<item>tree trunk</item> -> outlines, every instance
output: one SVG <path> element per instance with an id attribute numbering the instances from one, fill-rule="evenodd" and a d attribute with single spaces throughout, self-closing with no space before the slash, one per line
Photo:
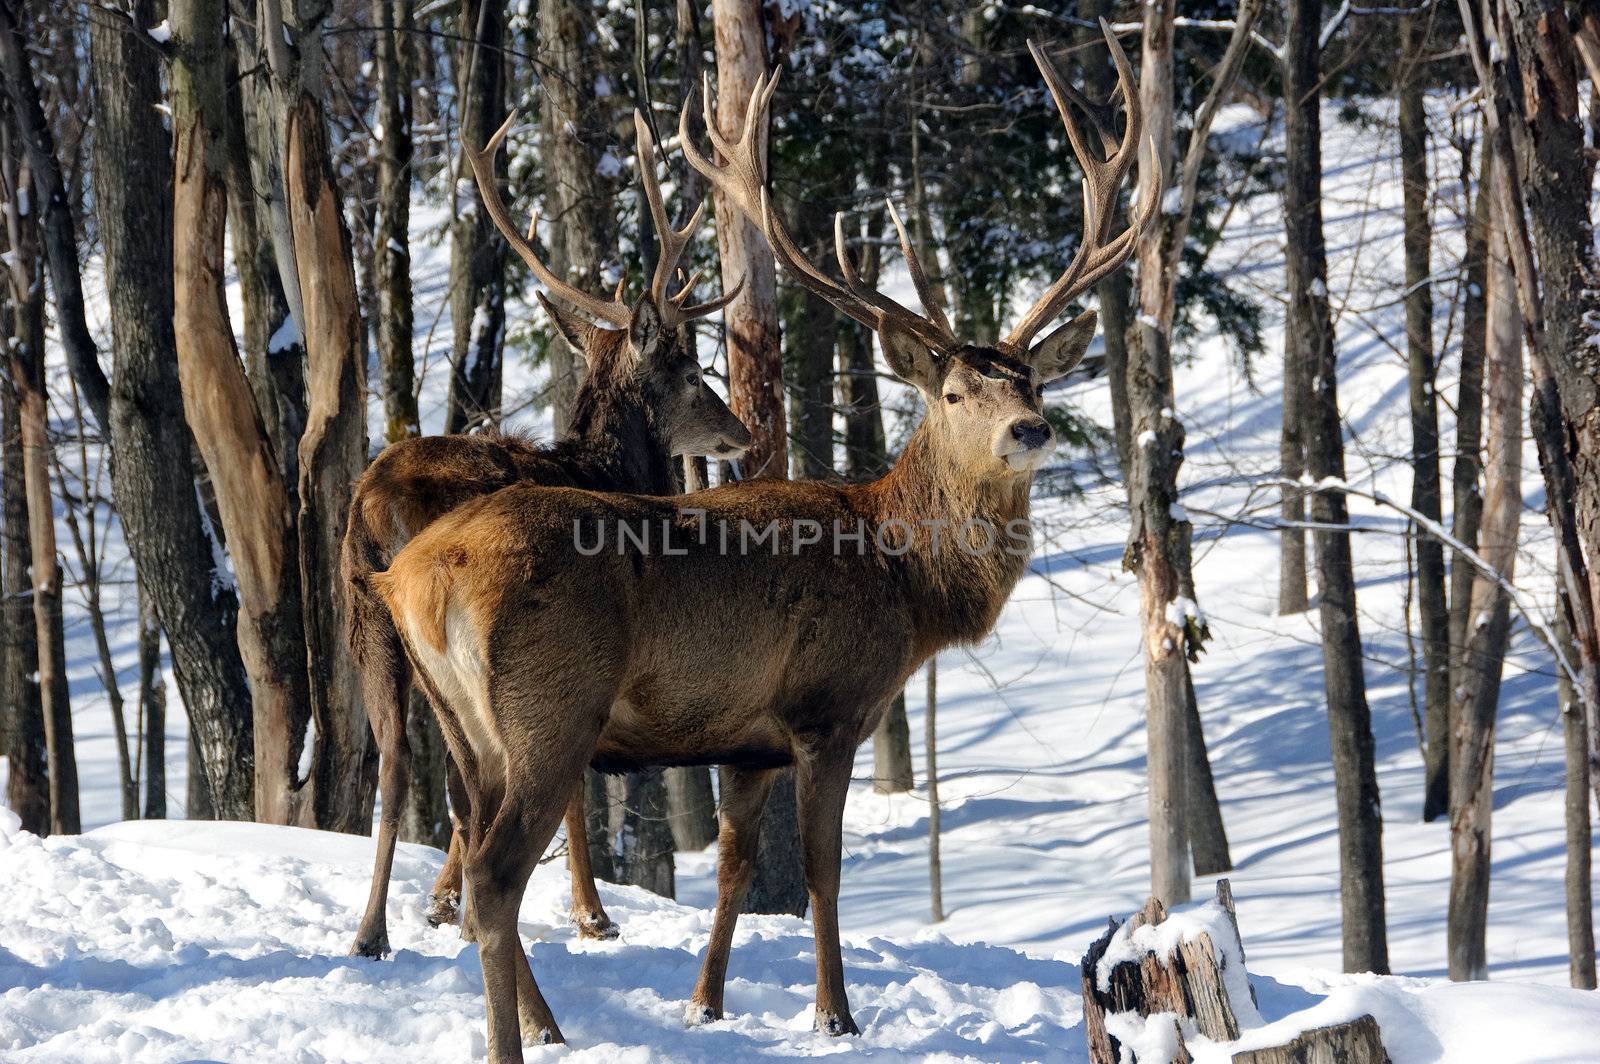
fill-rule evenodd
<path id="1" fill-rule="evenodd" d="M 661 769 L 648 769 L 627 774 L 623 781 L 623 812 L 618 851 L 621 861 L 618 880 L 669 898 L 675 897 L 674 864 L 674 839 L 669 819 L 667 790 Z"/>
<path id="2" fill-rule="evenodd" d="M 1576 690 L 1565 672 L 1557 671 L 1558 705 L 1562 716 L 1565 748 L 1565 816 L 1567 861 L 1565 879 L 1566 908 L 1569 950 L 1569 980 L 1574 989 L 1596 989 L 1596 968 L 1591 856 L 1592 837 L 1588 798 L 1588 755 L 1589 743 L 1584 712 Z M 1569 662 L 1577 655 L 1563 611 L 1558 611 L 1554 634 Z"/>
<path id="3" fill-rule="evenodd" d="M 1182 460 L 1184 428 L 1175 416 L 1170 355 L 1170 311 L 1167 243 L 1176 234 L 1164 218 L 1141 234 L 1137 249 L 1139 321 L 1128 342 L 1127 388 L 1132 429 L 1141 443 L 1133 452 L 1128 486 L 1131 525 L 1124 566 L 1138 574 L 1145 673 L 1152 894 L 1169 907 L 1190 900 L 1190 856 L 1186 808 L 1188 767 L 1185 652 L 1189 649 L 1186 619 L 1175 607 L 1179 594 L 1178 552 L 1187 536 L 1187 523 L 1177 518 L 1177 472 Z M 1172 38 L 1174 10 L 1171 0 L 1158 0 L 1145 8 L 1139 100 L 1148 133 L 1157 151 L 1154 171 L 1149 156 L 1141 153 L 1139 183 L 1161 182 L 1171 168 L 1173 124 Z"/>
<path id="4" fill-rule="evenodd" d="M 49 794 L 49 829 L 52 834 L 75 834 L 80 830 L 78 785 L 69 695 L 62 609 L 62 585 L 56 545 L 54 509 L 49 470 L 53 445 L 49 435 L 45 371 L 46 360 L 43 269 L 40 257 L 40 232 L 34 213 L 21 210 L 16 196 L 5 205 L 8 246 L 6 259 L 10 316 L 6 331 L 7 370 L 16 399 L 31 562 L 31 596 L 36 645 L 35 665 L 43 719 Z M 35 188 L 31 168 L 21 160 L 14 124 L 7 130 L 7 189 Z"/>
<path id="5" fill-rule="evenodd" d="M 683 852 L 703 850 L 714 842 L 717 836 L 716 801 L 708 768 L 701 766 L 668 768 L 663 772 L 667 793 L 669 823 L 676 850 Z"/>
<path id="6" fill-rule="evenodd" d="M 274 122 L 274 107 L 267 79 L 260 73 L 237 77 L 237 49 L 228 53 L 230 84 L 237 81 L 239 91 L 228 93 L 227 132 L 228 157 L 228 216 L 242 312 L 243 355 L 250 385 L 282 475 L 292 512 L 297 508 L 298 442 L 306 424 L 305 347 L 284 289 L 281 266 L 271 230 L 273 208 L 282 209 L 281 167 L 258 160 L 261 151 L 277 152 L 278 136 L 269 128 Z M 276 181 L 278 190 L 263 187 Z"/>
<path id="7" fill-rule="evenodd" d="M 239 607 L 230 579 L 219 567 L 220 552 L 198 505 L 191 440 L 184 417 L 173 324 L 172 187 L 171 139 L 158 107 L 163 103 L 158 56 L 122 28 L 95 18 L 90 31 L 94 92 L 95 196 L 114 348 L 110 414 L 115 450 L 112 480 L 114 501 L 143 590 L 167 638 L 180 699 L 200 737 L 203 765 L 195 784 L 211 789 L 211 803 L 231 818 L 248 819 L 254 814 L 251 694 L 235 633 Z M 147 766 L 146 815 L 165 815 L 164 764 L 159 759 Z M 156 3 L 140 0 L 129 13 L 139 27 L 154 25 Z M 149 744 L 165 745 L 161 729 L 149 724 Z M 159 633 L 151 633 L 156 659 L 159 667 Z"/>
<path id="8" fill-rule="evenodd" d="M 43 710 L 37 675 L 38 650 L 37 635 L 31 604 L 31 553 L 19 405 L 8 374 L 0 382 L 0 413 L 3 417 L 3 462 L 0 486 L 4 504 L 3 581 L 4 646 L 0 667 L 0 699 L 8 710 L 4 752 L 8 765 L 6 803 L 20 818 L 22 828 L 41 837 L 50 831 L 50 800 Z"/>
<path id="9" fill-rule="evenodd" d="M 539 4 L 539 49 L 542 95 L 540 117 L 544 155 L 544 217 L 561 220 L 551 233 L 551 270 L 584 292 L 601 292 L 604 265 L 616 248 L 612 206 L 614 188 L 598 171 L 609 130 L 609 106 L 594 95 L 596 56 L 590 44 L 585 5 L 569 0 L 545 0 Z M 583 369 L 557 329 L 547 349 L 551 381 L 550 391 L 557 436 L 565 434 L 568 413 Z"/>
<path id="10" fill-rule="evenodd" d="M 774 259 L 758 229 L 743 219 L 733 204 L 718 194 L 714 203 L 724 291 L 730 291 L 744 278 L 743 292 L 726 310 L 730 406 L 752 432 L 753 441 L 742 462 L 746 476 L 785 477 L 788 461 Z M 757 79 L 767 71 L 765 18 L 760 0 L 713 0 L 717 68 L 717 123 L 725 137 L 742 126 L 746 104 Z"/>
<path id="11" fill-rule="evenodd" d="M 469 428 L 497 425 L 500 415 L 505 313 L 505 242 L 482 209 L 476 182 L 461 180 L 456 184 L 457 212 L 452 228 L 450 287 L 453 338 L 446 432 L 462 432 Z M 504 81 L 505 6 L 492 0 L 465 0 L 460 6 L 459 42 L 456 47 L 457 96 L 460 113 L 460 138 L 477 149 L 485 145 L 505 118 Z M 469 170 L 464 153 L 457 159 L 457 174 L 464 178 Z M 540 78 L 549 99 L 551 76 Z M 592 85 L 593 70 L 579 80 Z"/>
<path id="12" fill-rule="evenodd" d="M 376 42 L 379 141 L 378 150 L 374 267 L 378 309 L 375 325 L 377 359 L 381 373 L 386 442 L 391 443 L 420 433 L 416 395 L 412 336 L 414 319 L 410 273 L 409 230 L 413 146 L 411 132 L 412 109 L 408 35 L 412 26 L 412 0 L 373 0 L 379 29 Z"/>
<path id="13" fill-rule="evenodd" d="M 165 819 L 167 814 L 165 755 L 166 690 L 161 661 L 161 631 L 152 596 L 142 585 L 140 589 L 139 674 L 139 710 L 142 727 L 141 773 L 144 796 L 142 817 L 146 819 Z M 113 383 L 114 405 L 116 387 Z"/>
<path id="14" fill-rule="evenodd" d="M 1542 326 L 1532 327 L 1536 395 L 1534 420 L 1561 557 L 1561 568 L 1574 620 L 1573 633 L 1583 662 L 1590 747 L 1590 786 L 1600 800 L 1600 626 L 1600 445 L 1600 351 L 1592 342 L 1592 323 L 1600 313 L 1600 296 L 1589 286 L 1595 270 L 1589 203 L 1590 175 L 1579 118 L 1576 59 L 1564 8 L 1543 0 L 1503 0 L 1499 8 L 1500 40 L 1515 42 L 1503 64 L 1505 81 L 1492 87 L 1497 111 L 1512 106 L 1531 111 L 1496 125 L 1514 149 L 1531 226 L 1532 250 L 1539 266 L 1538 283 L 1522 289 L 1524 314 L 1529 317 L 1531 292 L 1540 294 L 1532 313 L 1542 314 Z M 1507 202 L 1513 202 L 1514 186 L 1503 182 L 1497 189 Z M 1518 274 L 1522 280 L 1524 256 L 1517 256 Z"/>
<path id="15" fill-rule="evenodd" d="M 733 204 L 719 194 L 714 200 L 723 289 L 731 292 L 743 277 L 743 291 L 725 310 L 731 409 L 751 431 L 753 440 L 741 463 L 746 476 L 785 477 L 788 468 L 786 425 L 774 259 L 758 229 L 745 221 Z M 717 78 L 717 122 L 724 137 L 742 127 L 745 109 L 755 82 L 767 69 L 765 16 L 760 0 L 713 0 Z M 756 874 L 745 903 L 745 911 L 804 913 L 807 897 L 799 846 L 793 771 L 785 771 L 770 794 L 762 820 Z"/>
<path id="16" fill-rule="evenodd" d="M 1472 220 L 1467 232 L 1459 388 L 1456 409 L 1455 453 L 1452 465 L 1453 500 L 1451 534 L 1457 541 L 1476 550 L 1483 503 L 1480 489 L 1484 351 L 1486 340 L 1488 269 L 1488 235 L 1492 194 L 1487 168 L 1494 163 L 1485 138 Z M 1472 582 L 1477 569 L 1460 551 L 1451 551 L 1449 600 L 1452 691 L 1460 682 L 1462 650 L 1466 643 Z M 1448 786 L 1441 795 L 1430 786 L 1425 803 L 1423 820 L 1432 820 L 1446 812 Z M 1463 170 L 1470 170 L 1471 155 L 1464 153 Z M 1439 757 L 1448 760 L 1448 742 Z"/>
<path id="17" fill-rule="evenodd" d="M 263 23 L 283 120 L 284 181 L 306 342 L 307 425 L 299 443 L 298 547 L 311 711 L 315 732 L 310 771 L 311 822 L 324 829 L 360 833 L 370 831 L 377 761 L 350 651 L 344 639 L 346 606 L 336 573 L 353 484 L 366 462 L 365 356 L 351 249 L 333 168 L 322 101 L 325 95 L 321 30 L 330 11 L 324 0 L 297 0 L 285 26 L 281 0 L 265 0 Z M 283 43 L 291 38 L 296 44 L 292 56 Z"/>
<path id="18" fill-rule="evenodd" d="M 929 659 L 926 669 L 925 750 L 929 810 L 928 821 L 930 894 L 931 921 L 935 923 L 942 922 L 945 918 L 942 896 L 942 862 L 940 852 L 940 809 L 938 787 L 936 715 L 937 709 L 937 656 Z"/>
<path id="19" fill-rule="evenodd" d="M 56 313 L 55 319 L 67 364 L 102 433 L 109 434 L 109 383 L 99 364 L 97 348 L 87 326 L 78 257 L 76 229 L 51 130 L 27 56 L 29 14 L 22 0 L 0 0 L 0 76 L 12 108 L 12 126 L 18 142 L 12 147 L 25 157 L 42 210 L 37 224 L 41 230 Z"/>
<path id="20" fill-rule="evenodd" d="M 1433 299 L 1430 279 L 1431 231 L 1427 161 L 1428 140 L 1423 69 L 1428 11 L 1400 18 L 1399 131 L 1404 207 L 1405 307 L 1411 435 L 1412 509 L 1437 523 L 1442 517 L 1436 375 L 1433 341 Z M 1416 539 L 1416 571 L 1424 676 L 1424 718 L 1427 740 L 1424 821 L 1445 813 L 1449 774 L 1450 653 L 1443 544 L 1431 535 Z"/>
<path id="21" fill-rule="evenodd" d="M 1325 684 L 1338 809 L 1344 970 L 1388 972 L 1380 810 L 1370 713 L 1365 691 L 1349 537 L 1344 531 L 1315 532 Z M 1287 177 L 1286 181 L 1287 273 L 1290 298 L 1287 342 L 1307 369 L 1311 382 L 1306 458 L 1307 470 L 1314 480 L 1345 477 L 1337 394 L 1337 361 L 1329 304 L 1321 206 L 1319 47 L 1321 0 L 1289 0 L 1285 65 Z M 1343 494 L 1327 490 L 1311 495 L 1311 519 L 1320 525 L 1344 526 L 1349 518 Z"/>
<path id="22" fill-rule="evenodd" d="M 1486 935 L 1489 886 L 1494 729 L 1503 664 L 1510 630 L 1510 599 L 1501 583 L 1513 581 L 1521 507 L 1522 382 L 1521 325 L 1503 225 L 1495 218 L 1490 230 L 1485 367 L 1485 437 L 1484 497 L 1479 552 L 1500 578 L 1481 573 L 1473 580 L 1469 609 L 1470 625 L 1462 655 L 1461 678 L 1450 711 L 1453 727 L 1450 800 L 1452 852 L 1452 877 L 1447 926 L 1448 970 L 1452 980 L 1487 979 Z"/>
<path id="23" fill-rule="evenodd" d="M 297 557 L 296 528 L 281 473 L 236 350 L 226 308 L 224 282 L 225 170 L 222 10 L 219 0 L 176 0 L 168 6 L 175 56 L 172 68 L 172 104 L 175 150 L 173 233 L 176 348 L 184 411 L 211 477 L 239 589 L 238 643 L 253 698 L 254 818 L 268 823 L 296 823 L 299 815 L 298 763 L 310 710 Z M 217 803 L 218 816 L 249 818 L 251 812 Z M 211 738 L 196 728 L 202 744 Z"/>

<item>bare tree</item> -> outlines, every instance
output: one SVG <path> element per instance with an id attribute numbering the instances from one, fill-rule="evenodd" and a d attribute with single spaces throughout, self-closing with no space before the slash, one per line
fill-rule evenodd
<path id="1" fill-rule="evenodd" d="M 1480 573 L 1472 585 L 1469 613 L 1472 620 L 1462 652 L 1461 679 L 1450 706 L 1454 741 L 1450 756 L 1452 877 L 1447 924 L 1448 971 L 1452 980 L 1487 979 L 1486 933 L 1490 867 L 1494 727 L 1503 665 L 1510 629 L 1510 601 L 1505 587 L 1514 577 L 1521 506 L 1522 385 L 1521 323 L 1505 233 L 1498 210 L 1491 209 L 1488 276 L 1485 369 L 1485 434 L 1484 497 L 1479 552 L 1495 573 Z"/>
<path id="2" fill-rule="evenodd" d="M 1348 971 L 1388 972 L 1380 810 L 1370 712 L 1366 697 L 1348 532 L 1341 530 L 1348 520 L 1345 498 L 1337 491 L 1318 491 L 1310 497 L 1311 520 L 1322 527 L 1314 533 L 1324 671 L 1338 810 L 1344 967 Z M 1321 0 L 1289 0 L 1284 64 L 1285 88 L 1287 276 L 1290 299 L 1286 343 L 1309 374 L 1310 392 L 1305 471 L 1315 480 L 1344 477 L 1343 445 L 1337 399 L 1336 347 L 1329 303 L 1321 202 L 1320 107 Z"/>
<path id="3" fill-rule="evenodd" d="M 729 198 L 718 193 L 714 198 L 723 290 L 731 293 L 742 280 L 743 291 L 725 310 L 730 406 L 752 433 L 753 441 L 743 460 L 747 475 L 781 477 L 787 474 L 787 439 L 774 259 L 759 229 L 745 220 Z M 724 137 L 736 140 L 753 87 L 767 70 L 765 13 L 760 0 L 713 0 L 717 86 L 716 123 Z M 745 911 L 803 914 L 808 903 L 799 844 L 793 770 L 782 770 L 769 795 L 761 821 L 756 874 L 745 900 Z M 722 793 L 729 793 L 725 769 Z"/>
<path id="4" fill-rule="evenodd" d="M 380 366 L 385 416 L 385 440 L 390 443 L 420 433 L 412 345 L 413 315 L 409 244 L 410 203 L 412 179 L 412 92 L 407 35 L 412 28 L 412 0 L 373 0 L 378 25 L 376 52 L 378 115 L 377 207 L 374 250 L 378 311 L 375 329 L 378 362 Z"/>
<path id="5" fill-rule="evenodd" d="M 240 596 L 238 647 L 250 679 L 255 777 L 253 807 L 241 803 L 237 787 L 232 804 L 223 804 L 213 785 L 216 816 L 280 823 L 294 822 L 300 744 L 310 715 L 298 574 L 296 524 L 272 442 L 266 432 L 236 348 L 224 298 L 224 244 L 227 164 L 223 80 L 223 7 L 219 0 L 176 0 L 168 6 L 174 52 L 171 89 L 175 152 L 173 234 L 175 344 L 184 410 L 214 487 Z"/>
<path id="6" fill-rule="evenodd" d="M 13 111 L 5 130 L 2 182 L 8 252 L 6 258 L 6 289 L 10 310 L 6 333 L 7 371 L 17 407 L 31 558 L 31 597 L 36 646 L 35 664 L 42 711 L 48 778 L 50 833 L 75 835 L 80 829 L 78 784 L 69 694 L 62 611 L 62 583 L 56 543 L 53 500 L 49 469 L 54 444 L 49 433 L 45 372 L 44 288 L 39 225 L 28 205 L 36 191 L 30 163 L 24 161 Z M 8 31 L 0 24 L 0 37 Z"/>
<path id="7" fill-rule="evenodd" d="M 546 0 L 539 5 L 540 122 L 542 131 L 545 217 L 562 219 L 551 235 L 551 268 L 564 280 L 583 291 L 603 290 L 602 276 L 615 234 L 612 207 L 615 189 L 599 170 L 609 128 L 608 105 L 595 95 L 594 59 L 587 5 L 571 0 Z M 569 407 L 577 390 L 580 370 L 570 346 L 559 336 L 552 338 L 547 352 L 551 381 L 551 398 L 557 436 L 565 431 Z"/>
<path id="8" fill-rule="evenodd" d="M 138 653 L 139 659 L 139 725 L 136 730 L 143 736 L 135 775 L 143 784 L 143 819 L 164 819 L 167 815 L 165 756 L 166 687 L 161 664 L 161 630 L 150 593 L 141 586 Z"/>
<path id="9" fill-rule="evenodd" d="M 334 176 L 323 104 L 326 94 L 322 33 L 331 9 L 331 0 L 296 0 L 288 12 L 279 0 L 263 0 L 264 39 L 281 110 L 285 188 L 306 345 L 307 424 L 299 442 L 298 541 L 314 739 L 310 777 L 314 823 L 323 828 L 364 833 L 370 829 L 377 760 L 344 632 L 346 605 L 336 573 L 353 484 L 366 462 L 365 356 L 350 241 Z"/>
<path id="10" fill-rule="evenodd" d="M 109 431 L 109 383 L 98 361 L 98 351 L 86 321 L 72 205 L 56 152 L 56 148 L 27 54 L 29 11 L 23 0 L 0 0 L 0 77 L 11 106 L 14 149 L 25 159 L 38 195 L 38 222 L 56 310 L 56 321 L 67 364 L 102 431 Z"/>
<path id="11" fill-rule="evenodd" d="M 938 787 L 936 715 L 937 709 L 937 655 L 926 663 L 925 751 L 929 810 L 928 821 L 930 893 L 931 920 L 935 923 L 943 922 L 945 915 L 942 898 L 942 863 L 940 851 L 940 811 Z"/>
<path id="12" fill-rule="evenodd" d="M 1563 723 L 1565 758 L 1565 820 L 1567 839 L 1567 859 L 1565 887 L 1569 951 L 1569 981 L 1574 988 L 1596 989 L 1596 959 L 1593 908 L 1591 848 L 1592 840 L 1589 807 L 1588 764 L 1589 743 L 1584 708 L 1566 672 L 1560 669 L 1557 674 L 1558 701 Z M 1577 657 L 1564 612 L 1558 612 L 1555 628 L 1557 639 L 1567 660 Z"/>
<path id="13" fill-rule="evenodd" d="M 452 226 L 450 289 L 453 341 L 445 431 L 454 432 L 499 422 L 505 319 L 505 279 L 506 245 L 482 209 L 476 185 L 462 180 L 454 188 L 456 216 Z M 494 0 L 465 0 L 460 4 L 456 63 L 459 134 L 463 142 L 474 147 L 486 144 L 505 119 L 505 5 Z M 466 171 L 464 155 L 457 171 Z"/>
<path id="14" fill-rule="evenodd" d="M 50 801 L 43 711 L 37 675 L 37 633 L 31 605 L 31 552 L 19 407 L 8 373 L 0 376 L 0 446 L 4 461 L 0 469 L 0 493 L 3 497 L 4 533 L 0 545 L 3 560 L 3 579 L 0 584 L 4 642 L 0 649 L 0 698 L 6 709 L 4 753 L 8 764 L 6 803 L 19 817 L 23 829 L 41 836 L 50 831 Z"/>
<path id="15" fill-rule="evenodd" d="M 1403 191 L 1406 339 L 1411 430 L 1412 508 L 1436 523 L 1442 515 L 1436 373 L 1432 330 L 1434 314 L 1430 260 L 1432 238 L 1428 178 L 1428 135 L 1423 76 L 1431 9 L 1400 17 L 1400 52 L 1397 78 L 1400 150 Z M 1433 536 L 1422 536 L 1415 542 L 1418 597 L 1424 676 L 1424 718 L 1427 741 L 1424 820 L 1440 815 L 1440 799 L 1447 795 L 1450 693 L 1450 654 L 1443 543 Z"/>

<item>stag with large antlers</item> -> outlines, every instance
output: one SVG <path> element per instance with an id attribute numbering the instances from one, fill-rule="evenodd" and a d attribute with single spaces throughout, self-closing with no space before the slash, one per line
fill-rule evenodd
<path id="1" fill-rule="evenodd" d="M 516 912 L 529 874 L 586 765 L 617 772 L 647 765 L 717 763 L 728 767 L 721 796 L 717 908 L 703 966 L 685 1017 L 691 1025 L 718 1020 L 734 925 L 751 878 L 763 804 L 779 770 L 794 766 L 817 965 L 816 1026 L 831 1035 L 856 1032 L 846 996 L 837 914 L 843 809 L 855 750 L 910 674 L 939 649 L 984 638 L 1025 568 L 1030 484 L 1055 443 L 1039 404 L 1043 386 L 1076 366 L 1093 335 L 1096 315 L 1087 311 L 1032 342 L 1072 300 L 1125 258 L 1158 193 L 1146 188 L 1125 231 L 1110 235 L 1118 190 L 1135 159 L 1140 133 L 1131 69 L 1108 31 L 1127 120 L 1105 155 L 1092 152 L 1075 126 L 1063 80 L 1042 48 L 1032 50 L 1085 172 L 1085 239 L 1069 267 L 1002 343 L 989 348 L 956 337 L 907 241 L 902 239 L 924 310 L 920 315 L 861 282 L 840 240 L 841 284 L 803 260 L 767 203 L 764 153 L 771 83 L 758 85 L 736 140 L 713 139 L 721 164 L 691 151 L 691 162 L 760 225 L 795 281 L 876 331 L 891 370 L 921 391 L 928 412 L 890 473 L 866 485 L 756 480 L 668 499 L 515 485 L 462 507 L 421 532 L 373 582 L 389 605 L 421 681 L 431 695 L 472 798 L 464 872 L 477 921 L 492 1061 L 520 1061 L 522 1040 L 561 1041 L 518 938 Z"/>
<path id="2" fill-rule="evenodd" d="M 703 214 L 703 205 L 681 230 L 669 225 L 654 167 L 655 145 L 644 120 L 636 114 L 640 174 L 661 250 L 648 290 L 633 304 L 593 296 L 566 283 L 543 263 L 533 246 L 536 218 L 524 238 L 510 219 L 494 173 L 495 154 L 515 119 L 513 114 L 482 150 L 465 149 L 490 218 L 556 302 L 538 298 L 587 366 L 565 438 L 550 447 L 499 434 L 426 437 L 397 442 L 386 449 L 363 474 L 353 498 L 341 562 L 350 609 L 350 644 L 360 672 L 364 699 L 380 752 L 381 815 L 372 888 L 352 953 L 378 958 L 389 952 L 385 906 L 399 820 L 410 784 L 411 760 L 404 710 L 411 674 L 392 619 L 369 579 L 422 529 L 467 501 L 517 483 L 669 495 L 674 489 L 670 462 L 674 453 L 735 458 L 750 444 L 750 434 L 706 382 L 681 326 L 721 309 L 738 291 L 707 304 L 688 305 L 693 278 L 672 291 L 674 273 Z M 574 789 L 567 819 L 575 921 L 582 935 L 600 938 L 616 933 L 598 898 L 588 861 L 581 787 Z M 433 891 L 431 921 L 454 920 L 460 893 L 460 831 Z M 455 814 L 459 820 L 467 792 L 455 787 Z"/>

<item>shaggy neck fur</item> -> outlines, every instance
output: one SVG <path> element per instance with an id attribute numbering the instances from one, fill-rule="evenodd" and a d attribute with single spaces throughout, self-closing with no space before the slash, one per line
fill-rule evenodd
<path id="1" fill-rule="evenodd" d="M 670 441 L 665 438 L 624 344 L 606 357 L 589 356 L 594 364 L 576 395 L 567 432 L 552 450 L 584 469 L 594 490 L 664 495 L 676 490 L 671 468 Z"/>
<path id="2" fill-rule="evenodd" d="M 1027 560 L 1023 543 L 1007 539 L 1007 523 L 1028 518 L 1032 474 L 977 476 L 957 468 L 939 446 L 936 431 L 926 419 L 913 435 L 894 467 L 882 478 L 861 488 L 871 520 L 880 527 L 895 518 L 910 523 L 915 532 L 914 547 L 901 557 L 917 609 L 919 640 L 928 654 L 955 643 L 974 643 L 988 634 L 1025 567 Z M 991 549 L 969 553 L 958 545 L 957 538 L 968 520 L 983 522 L 998 538 Z M 938 550 L 934 550 L 927 522 L 945 521 Z"/>

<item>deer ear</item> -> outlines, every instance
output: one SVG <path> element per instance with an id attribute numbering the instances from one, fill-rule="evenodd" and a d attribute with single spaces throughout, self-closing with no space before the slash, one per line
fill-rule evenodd
<path id="1" fill-rule="evenodd" d="M 668 332 L 660 312 L 650 297 L 646 296 L 634 308 L 629 325 L 630 340 L 641 357 L 646 360 L 654 359 L 664 348 L 668 339 Z"/>
<path id="2" fill-rule="evenodd" d="M 1097 326 L 1097 312 L 1091 308 L 1050 333 L 1031 348 L 1028 357 L 1042 383 L 1062 377 L 1078 365 L 1092 340 Z"/>
<path id="3" fill-rule="evenodd" d="M 536 297 L 572 350 L 587 364 L 594 335 L 598 328 L 573 312 L 548 299 L 543 292 L 536 291 Z"/>
<path id="4" fill-rule="evenodd" d="M 913 333 L 886 316 L 878 328 L 879 340 L 886 360 L 892 372 L 901 379 L 925 391 L 931 392 L 938 384 L 938 363 L 935 355 L 924 342 Z"/>

